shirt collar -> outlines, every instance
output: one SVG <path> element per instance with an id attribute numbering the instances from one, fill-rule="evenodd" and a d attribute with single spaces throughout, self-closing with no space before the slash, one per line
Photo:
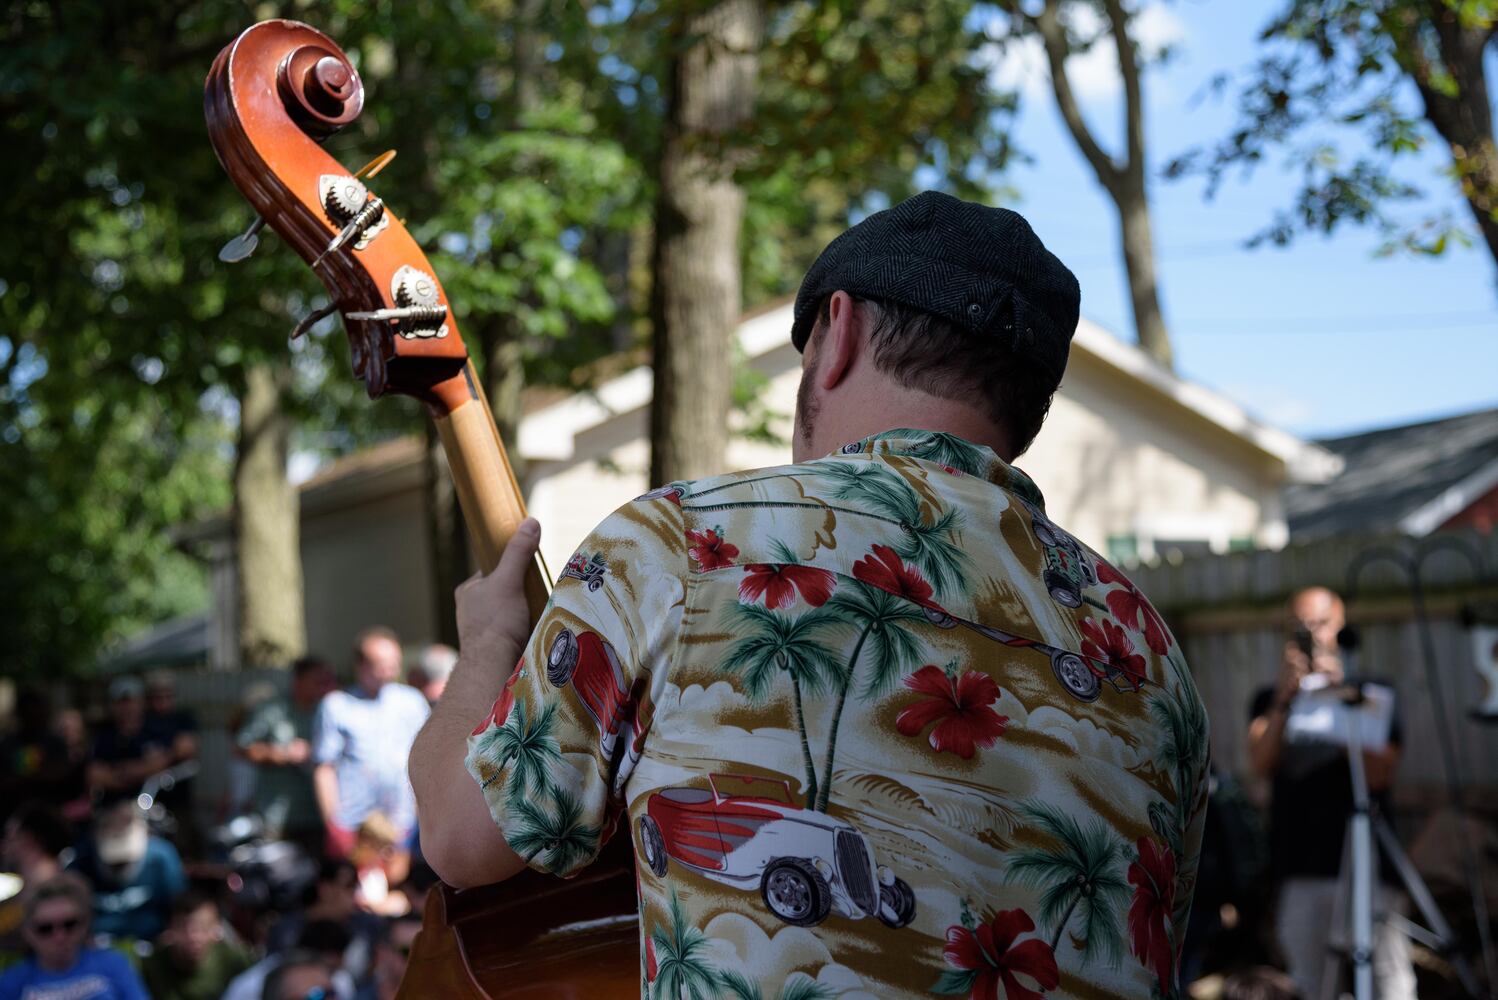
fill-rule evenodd
<path id="1" fill-rule="evenodd" d="M 845 445 L 836 454 L 899 455 L 933 463 L 952 471 L 984 479 L 1016 495 L 1043 511 L 1044 499 L 1038 487 L 1025 473 L 999 458 L 991 448 L 973 443 L 949 433 L 905 428 L 884 431 Z"/>

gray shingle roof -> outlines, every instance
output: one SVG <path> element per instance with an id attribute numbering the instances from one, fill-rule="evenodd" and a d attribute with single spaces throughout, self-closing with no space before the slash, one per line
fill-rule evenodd
<path id="1" fill-rule="evenodd" d="M 1284 493 L 1286 512 L 1291 537 L 1299 541 L 1344 534 L 1370 534 L 1396 531 L 1408 516 L 1498 461 L 1498 408 L 1436 420 L 1319 440 L 1315 443 L 1344 458 L 1345 471 L 1327 483 L 1290 486 Z"/>

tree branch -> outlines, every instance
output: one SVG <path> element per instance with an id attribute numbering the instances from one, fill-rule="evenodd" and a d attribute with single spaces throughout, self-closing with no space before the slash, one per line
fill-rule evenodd
<path id="1" fill-rule="evenodd" d="M 1139 67 L 1136 51 L 1128 32 L 1128 16 L 1120 0 L 1104 0 L 1104 6 L 1109 19 L 1124 87 L 1127 143 L 1127 161 L 1124 170 L 1144 172 L 1145 147 L 1142 98 Z"/>
<path id="2" fill-rule="evenodd" d="M 1103 186 L 1112 192 L 1120 180 L 1119 168 L 1089 131 L 1066 73 L 1065 62 L 1070 52 L 1066 31 L 1059 18 L 1060 0 L 1047 0 L 1040 14 L 1033 16 L 1022 13 L 1017 3 L 1010 5 L 1012 15 L 1020 16 L 1030 23 L 1042 39 L 1048 58 L 1052 85 L 1058 106 L 1068 129 Z"/>

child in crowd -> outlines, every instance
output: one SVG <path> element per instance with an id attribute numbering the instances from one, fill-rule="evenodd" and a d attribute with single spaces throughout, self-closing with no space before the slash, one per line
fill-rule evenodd
<path id="1" fill-rule="evenodd" d="M 143 977 L 154 1000 L 219 1000 L 230 981 L 252 964 L 252 957 L 241 945 L 226 939 L 224 923 L 217 902 L 193 889 L 174 899 L 170 921 L 155 950 L 143 963 Z"/>
<path id="2" fill-rule="evenodd" d="M 410 911 L 410 901 L 404 893 L 393 891 L 407 879 L 411 865 L 410 853 L 398 844 L 398 834 L 393 824 L 382 812 L 374 811 L 358 827 L 351 859 L 357 870 L 359 887 L 355 898 L 361 907 L 379 916 L 395 918 L 403 916 Z"/>

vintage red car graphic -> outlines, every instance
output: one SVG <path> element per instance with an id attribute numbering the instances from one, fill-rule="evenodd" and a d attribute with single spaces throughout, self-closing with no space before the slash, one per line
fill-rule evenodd
<path id="1" fill-rule="evenodd" d="M 619 793 L 642 753 L 646 733 L 644 721 L 650 713 L 642 711 L 649 697 L 649 673 L 645 672 L 627 687 L 623 668 L 614 649 L 596 633 L 586 631 L 579 633 L 564 628 L 554 637 L 548 653 L 547 678 L 556 687 L 570 686 L 599 729 L 602 758 L 610 763 L 614 792 Z"/>
<path id="2" fill-rule="evenodd" d="M 821 923 L 832 911 L 856 920 L 873 914 L 890 927 L 905 927 L 915 916 L 916 902 L 910 886 L 886 867 L 878 866 L 865 836 L 855 827 L 828 814 L 797 805 L 785 780 L 749 776 L 712 774 L 707 788 L 671 787 L 652 794 L 638 823 L 639 845 L 649 869 L 659 878 L 672 861 L 718 882 L 748 891 L 758 889 L 769 911 L 786 923 L 804 927 Z"/>

